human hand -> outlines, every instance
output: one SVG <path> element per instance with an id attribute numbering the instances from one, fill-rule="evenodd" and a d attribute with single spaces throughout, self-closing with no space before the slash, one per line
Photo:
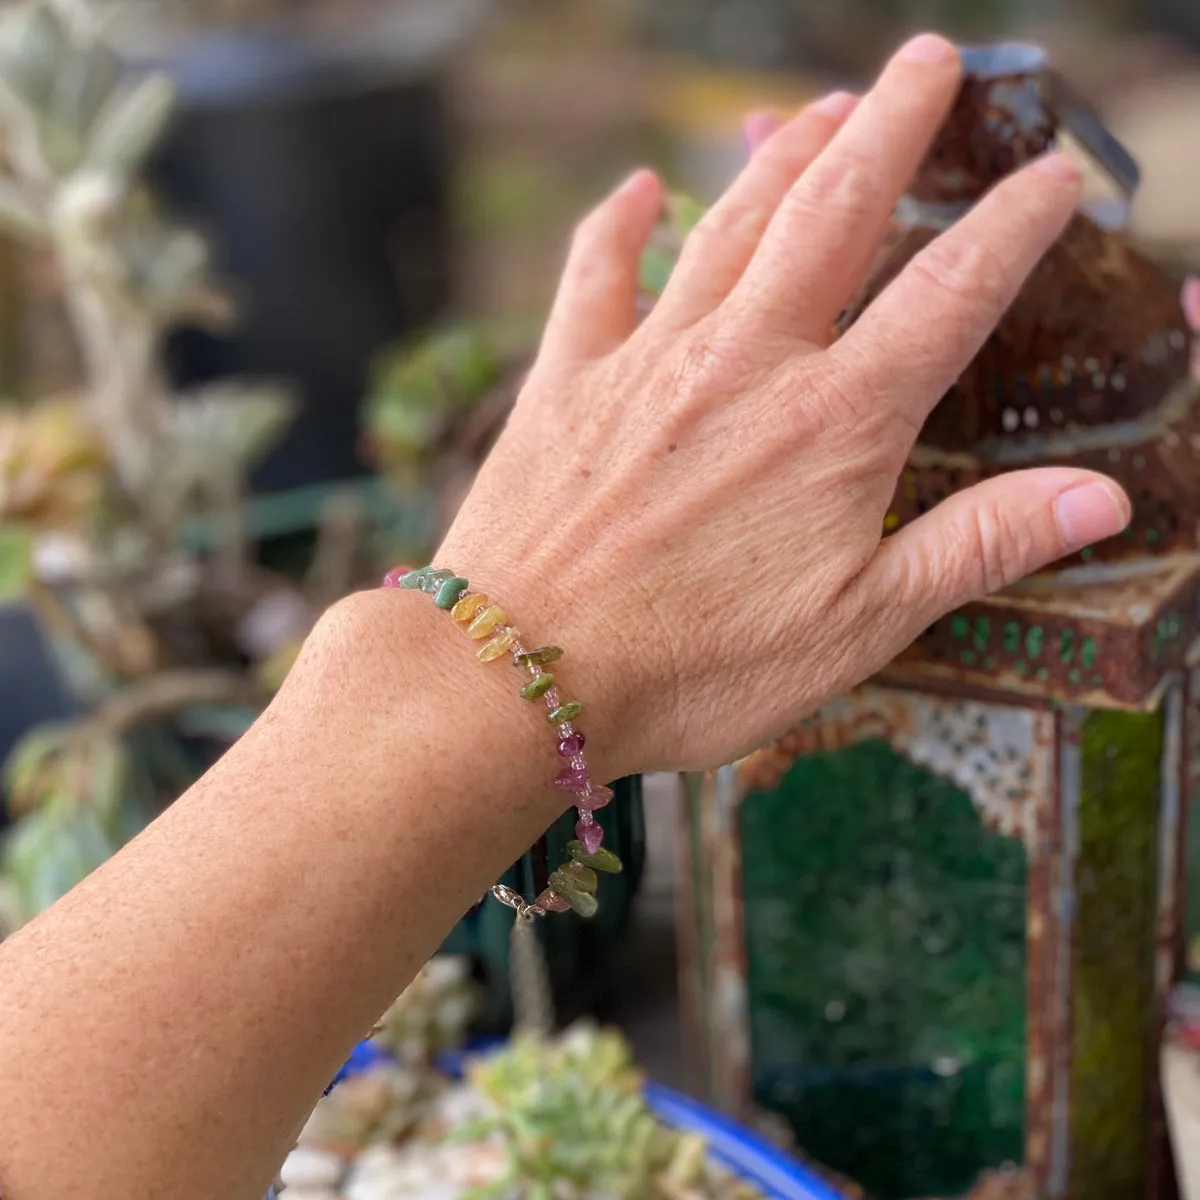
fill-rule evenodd
<path id="1" fill-rule="evenodd" d="M 929 411 L 975 354 L 1037 261 L 1059 235 L 1080 199 L 1079 171 L 1054 155 L 1011 177 L 913 261 L 843 337 L 833 340 L 835 318 L 861 284 L 892 212 L 954 98 L 961 72 L 950 43 L 927 35 L 902 48 L 861 103 L 841 94 L 816 103 L 764 139 L 747 167 L 689 238 L 673 278 L 654 311 L 639 327 L 635 310 L 639 257 L 659 214 L 663 193 L 653 173 L 638 172 L 583 222 L 577 233 L 539 357 L 515 410 L 437 558 L 497 597 L 530 635 L 566 645 L 563 678 L 570 693 L 588 702 L 587 729 L 606 772 L 715 766 L 781 732 L 821 701 L 883 667 L 935 619 L 1088 544 L 1117 533 L 1129 520 L 1129 504 L 1117 484 L 1084 471 L 1051 468 L 1012 474 L 962 492 L 890 538 L 880 536 L 898 475 Z"/>

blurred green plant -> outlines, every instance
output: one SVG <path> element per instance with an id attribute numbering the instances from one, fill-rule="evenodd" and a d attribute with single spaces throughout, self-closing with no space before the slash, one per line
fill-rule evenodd
<path id="1" fill-rule="evenodd" d="M 363 410 L 367 456 L 397 488 L 435 494 L 441 506 L 437 529 L 447 528 L 464 493 L 505 422 L 534 355 L 543 321 L 539 320 L 461 321 L 388 350 L 377 362 Z M 666 286 L 686 236 L 705 212 L 703 206 L 686 195 L 672 193 L 641 265 L 642 308 L 650 307 Z"/>
<path id="2" fill-rule="evenodd" d="M 460 1047 L 466 1042 L 469 1025 L 477 1009 L 478 991 L 470 973 L 470 962 L 466 958 L 442 955 L 429 961 L 380 1021 L 374 1033 L 374 1040 L 402 1062 L 411 1065 L 429 1064 L 438 1053 Z"/>
<path id="3" fill-rule="evenodd" d="M 666 1200 L 719 1195 L 730 1200 L 757 1197 L 757 1191 L 748 1184 L 726 1179 L 721 1186 L 711 1175 L 704 1140 L 695 1135 L 680 1133 L 662 1124 L 649 1109 L 642 1092 L 643 1076 L 633 1065 L 629 1045 L 620 1033 L 581 1024 L 555 1040 L 518 1036 L 501 1052 L 478 1061 L 469 1069 L 468 1080 L 490 1103 L 490 1114 L 452 1133 L 454 1140 L 499 1139 L 507 1156 L 507 1171 L 497 1182 L 472 1193 L 474 1200 L 515 1195 L 535 1200 L 582 1200 L 586 1197 L 618 1196 L 633 1200 Z"/>
<path id="4" fill-rule="evenodd" d="M 73 394 L 0 409 L 0 600 L 25 599 L 50 630 L 88 713 L 75 727 L 35 732 L 14 752 L 5 780 L 17 825 L 3 847 L 5 905 L 27 920 L 97 865 L 190 781 L 202 762 L 188 764 L 179 747 L 180 733 L 234 738 L 279 683 L 320 608 L 358 583 L 366 555 L 363 524 L 341 504 L 323 524 L 313 574 L 304 587 L 259 568 L 247 510 L 247 475 L 287 429 L 295 407 L 286 389 L 270 382 L 225 381 L 180 394 L 170 386 L 160 361 L 164 336 L 179 323 L 220 331 L 235 319 L 234 308 L 213 277 L 208 246 L 195 231 L 167 219 L 142 179 L 142 169 L 175 113 L 175 89 L 163 74 L 132 74 L 106 36 L 107 6 L 87 0 L 24 0 L 0 10 L 0 136 L 7 160 L 0 172 L 0 228 L 54 266 L 82 369 Z M 190 537 L 198 522 L 206 534 L 203 554 Z"/>

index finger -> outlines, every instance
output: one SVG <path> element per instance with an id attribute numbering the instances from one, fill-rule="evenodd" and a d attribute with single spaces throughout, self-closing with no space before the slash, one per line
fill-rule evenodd
<path id="1" fill-rule="evenodd" d="M 780 201 L 754 256 L 730 298 L 733 309 L 751 315 L 756 325 L 775 325 L 781 333 L 822 344 L 838 313 L 860 285 L 899 198 L 910 183 L 961 84 L 960 60 L 954 45 L 934 34 L 916 37 L 899 50 L 844 125 Z"/>

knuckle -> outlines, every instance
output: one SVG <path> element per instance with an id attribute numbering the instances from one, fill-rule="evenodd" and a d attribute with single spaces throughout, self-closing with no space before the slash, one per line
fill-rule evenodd
<path id="1" fill-rule="evenodd" d="M 1024 527 L 1001 508 L 994 505 L 979 505 L 970 510 L 967 523 L 967 549 L 974 563 L 973 581 L 975 593 L 980 598 L 996 593 L 1018 581 L 1025 573 L 1025 564 L 1028 557 L 1029 539 Z"/>
<path id="2" fill-rule="evenodd" d="M 1016 291 L 1013 273 L 1001 255 L 988 244 L 964 239 L 943 237 L 935 241 L 912 261 L 912 268 L 928 287 L 949 293 L 954 299 L 967 301 L 973 306 L 982 307 L 991 312 L 1000 312 L 1009 305 Z"/>
<path id="3" fill-rule="evenodd" d="M 783 205 L 790 211 L 812 217 L 832 213 L 843 217 L 860 218 L 871 216 L 882 207 L 886 207 L 882 179 L 874 165 L 859 155 L 843 153 L 817 159 L 787 195 Z"/>
<path id="4" fill-rule="evenodd" d="M 686 401 L 695 398 L 715 396 L 728 390 L 733 374 L 730 354 L 720 340 L 710 334 L 687 339 L 669 369 L 669 392 L 678 399 Z"/>
<path id="5" fill-rule="evenodd" d="M 905 452 L 921 431 L 921 422 L 903 401 L 903 396 L 881 371 L 893 358 L 887 347 L 874 341 L 842 340 L 831 346 L 830 356 L 838 363 L 839 373 L 848 381 L 839 385 L 843 393 L 851 393 L 857 397 L 856 410 L 860 421 L 866 423 L 863 434 L 896 435 L 906 440 Z"/>
<path id="6" fill-rule="evenodd" d="M 854 437 L 856 446 L 859 442 L 870 443 L 870 431 L 876 424 L 873 414 L 878 406 L 874 402 L 873 390 L 855 380 L 852 374 L 836 368 L 827 355 L 813 354 L 792 365 L 790 371 L 793 391 L 798 390 L 804 401 L 799 407 L 804 416 L 804 422 L 815 424 L 815 432 L 830 432 Z"/>

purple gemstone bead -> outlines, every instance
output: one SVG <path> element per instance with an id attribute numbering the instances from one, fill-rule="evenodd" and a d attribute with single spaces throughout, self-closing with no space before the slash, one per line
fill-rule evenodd
<path id="1" fill-rule="evenodd" d="M 565 758 L 573 758 L 581 754 L 586 744 L 586 737 L 581 733 L 573 733 L 560 741 L 558 749 L 559 755 Z"/>
<path id="2" fill-rule="evenodd" d="M 589 814 L 586 820 L 582 819 L 576 824 L 576 835 L 589 855 L 593 855 L 601 848 L 603 841 L 603 828 L 592 819 Z"/>
<path id="3" fill-rule="evenodd" d="M 399 588 L 401 579 L 411 573 L 411 568 L 404 566 L 398 566 L 391 571 L 383 578 L 382 587 L 387 588 Z"/>
<path id="4" fill-rule="evenodd" d="M 614 798 L 614 792 L 608 787 L 592 784 L 586 793 L 581 795 L 576 806 L 582 810 L 593 811 L 606 807 Z"/>
<path id="5" fill-rule="evenodd" d="M 556 786 L 564 790 L 578 793 L 582 795 L 590 792 L 593 786 L 588 773 L 586 769 L 581 770 L 570 768 L 558 774 L 554 782 Z"/>

